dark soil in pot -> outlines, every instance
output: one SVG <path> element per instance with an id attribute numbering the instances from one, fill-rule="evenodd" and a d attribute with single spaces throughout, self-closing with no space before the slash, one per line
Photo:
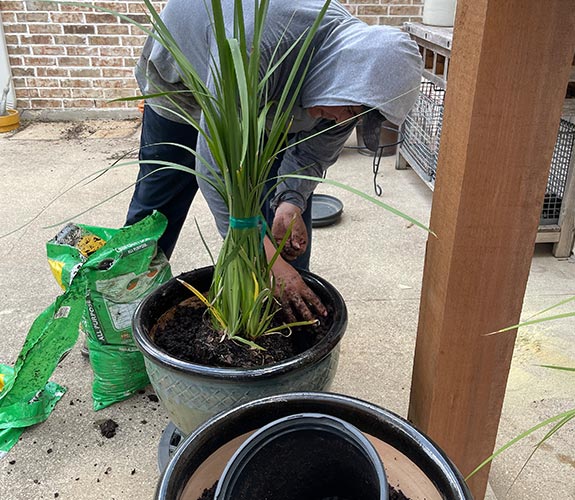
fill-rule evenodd
<path id="1" fill-rule="evenodd" d="M 254 368 L 281 362 L 302 353 L 318 342 L 327 334 L 332 323 L 333 311 L 327 303 L 328 316 L 322 319 L 317 325 L 293 328 L 291 330 L 262 336 L 256 342 L 262 349 L 250 349 L 245 344 L 222 338 L 222 332 L 214 329 L 205 307 L 196 297 L 190 297 L 167 311 L 158 321 L 151 333 L 156 345 L 165 352 L 179 359 L 207 366 L 219 367 Z M 283 323 L 280 310 L 273 326 L 279 326 Z"/>
<path id="2" fill-rule="evenodd" d="M 391 486 L 389 486 L 389 500 L 411 500 L 405 496 L 401 490 L 397 490 Z M 201 496 L 197 500 L 214 500 L 215 493 L 217 485 L 217 481 L 211 488 L 205 490 Z M 340 499 L 331 497 L 329 500 L 356 500 L 354 499 Z M 317 500 L 323 500 L 322 498 Z"/>

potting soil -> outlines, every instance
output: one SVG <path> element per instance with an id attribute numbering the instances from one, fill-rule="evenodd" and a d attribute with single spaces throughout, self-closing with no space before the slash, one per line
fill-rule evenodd
<path id="1" fill-rule="evenodd" d="M 49 260 L 54 275 L 65 291 L 35 319 L 31 327 L 13 368 L 3 367 L 0 371 L 0 453 L 9 450 L 17 441 L 24 428 L 46 419 L 66 389 L 48 381 L 61 359 L 70 351 L 77 341 L 80 328 L 87 333 L 94 378 L 93 387 L 94 409 L 100 409 L 130 396 L 149 383 L 141 354 L 134 345 L 131 333 L 131 317 L 136 306 L 150 290 L 171 277 L 170 267 L 162 253 L 157 251 L 157 242 L 168 222 L 161 213 L 154 213 L 133 226 L 120 229 L 111 229 L 77 225 L 68 226 L 48 243 Z"/>
<path id="2" fill-rule="evenodd" d="M 261 336 L 256 342 L 262 349 L 249 349 L 243 344 L 228 339 L 222 340 L 222 332 L 214 329 L 207 315 L 205 306 L 195 297 L 191 297 L 167 311 L 160 319 L 152 331 L 152 337 L 158 347 L 176 358 L 208 366 L 219 367 L 251 368 L 269 365 L 288 359 L 308 349 L 317 343 L 328 333 L 332 323 L 333 311 L 328 310 L 328 316 L 318 325 L 296 327 L 284 332 Z M 284 323 L 279 315 L 272 326 L 278 326 Z"/>
<path id="3" fill-rule="evenodd" d="M 218 482 L 217 482 L 210 488 L 204 490 L 202 494 L 197 500 L 215 500 L 215 494 Z M 393 488 L 392 486 L 389 486 L 389 500 L 411 500 L 405 496 L 401 490 Z M 328 499 L 316 499 L 319 500 L 363 500 L 361 499 L 345 499 L 337 497 L 331 497 Z M 315 498 L 311 500 L 316 500 Z"/>
<path id="4" fill-rule="evenodd" d="M 68 224 L 47 245 L 48 260 L 56 280 L 65 291 L 77 289 L 82 291 L 81 306 L 83 310 L 79 326 L 79 330 L 87 340 L 90 362 L 94 373 L 93 390 L 94 409 L 98 410 L 127 398 L 149 383 L 142 356 L 133 341 L 131 323 L 132 316 L 138 304 L 150 291 L 171 278 L 171 270 L 167 259 L 157 246 L 157 242 L 164 231 L 168 222 L 162 214 L 156 212 L 136 224 L 120 229 L 114 229 L 76 224 Z M 78 335 L 78 324 L 67 334 Z"/>

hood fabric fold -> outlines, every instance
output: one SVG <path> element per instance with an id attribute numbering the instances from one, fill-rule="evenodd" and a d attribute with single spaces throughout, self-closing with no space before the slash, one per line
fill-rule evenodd
<path id="1" fill-rule="evenodd" d="M 342 106 L 358 104 L 377 109 L 389 120 L 398 126 L 402 123 L 417 97 L 420 85 L 423 64 L 417 45 L 408 34 L 396 28 L 388 26 L 370 26 L 356 19 L 349 19 L 333 29 L 328 38 L 316 50 L 302 90 L 301 105 L 305 108 L 316 106 Z"/>

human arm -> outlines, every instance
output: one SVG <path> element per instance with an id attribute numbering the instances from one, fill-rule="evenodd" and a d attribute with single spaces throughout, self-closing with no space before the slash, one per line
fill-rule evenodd
<path id="1" fill-rule="evenodd" d="M 311 131 L 297 134 L 289 141 L 292 145 L 285 152 L 278 174 L 279 183 L 271 206 L 276 210 L 272 228 L 272 234 L 277 245 L 282 240 L 287 230 L 293 222 L 290 235 L 282 251 L 282 256 L 288 260 L 292 260 L 304 253 L 307 247 L 309 237 L 301 215 L 306 208 L 310 197 L 318 182 L 305 179 L 284 177 L 291 174 L 300 174 L 308 176 L 322 178 L 326 169 L 336 161 L 352 131 L 356 120 L 331 128 L 335 122 L 321 119 Z M 325 129 L 321 135 L 315 136 L 315 134 Z"/>

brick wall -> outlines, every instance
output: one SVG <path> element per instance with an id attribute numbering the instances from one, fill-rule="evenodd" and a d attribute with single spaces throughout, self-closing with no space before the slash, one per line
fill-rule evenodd
<path id="1" fill-rule="evenodd" d="M 39 115 L 47 119 L 80 116 L 122 116 L 135 113 L 135 102 L 109 102 L 117 98 L 137 95 L 137 89 L 133 75 L 133 68 L 146 37 L 139 29 L 128 22 L 107 13 L 69 5 L 20 0 L 0 0 L 0 14 L 3 24 L 16 95 L 18 109 L 32 115 Z M 404 21 L 420 19 L 423 0 L 342 0 L 349 11 L 370 24 L 401 25 Z M 141 0 L 98 0 L 95 5 L 124 14 L 140 22 L 146 22 L 145 7 Z M 165 2 L 157 1 L 156 5 L 159 11 Z"/>

